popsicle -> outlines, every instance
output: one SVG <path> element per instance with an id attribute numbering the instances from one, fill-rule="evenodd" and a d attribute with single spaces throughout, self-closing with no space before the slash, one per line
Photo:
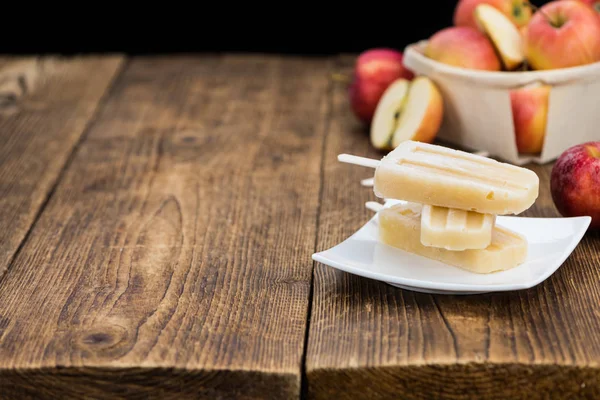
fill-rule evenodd
<path id="1" fill-rule="evenodd" d="M 429 205 L 423 205 L 421 224 L 421 243 L 426 246 L 439 247 L 451 250 L 482 249 L 486 247 L 491 243 L 492 231 L 496 217 L 492 214 L 483 214 L 470 211 L 456 209 Z M 374 183 L 374 178 L 360 180 L 362 186 L 372 187 Z M 474 153 L 483 156 L 488 156 L 489 152 L 479 151 Z"/>
<path id="2" fill-rule="evenodd" d="M 425 246 L 437 247 L 449 250 L 483 249 L 490 245 L 492 238 L 492 233 L 495 222 L 496 216 L 492 214 L 483 214 L 470 211 L 427 205 L 423 205 L 421 216 L 421 233 L 420 237 L 421 243 Z"/>
<path id="3" fill-rule="evenodd" d="M 493 227 L 491 243 L 484 249 L 472 249 L 457 251 L 425 246 L 420 241 L 422 204 L 406 202 L 386 208 L 381 208 L 378 212 L 379 238 L 385 244 L 421 256 L 438 261 L 475 273 L 486 274 L 511 269 L 521 264 L 526 260 L 528 248 L 526 238 L 520 234 L 497 224 Z M 372 210 L 376 211 L 372 205 L 366 205 Z"/>
<path id="4" fill-rule="evenodd" d="M 414 141 L 405 141 L 380 160 L 376 160 L 344 154 L 338 156 L 339 161 L 375 168 L 373 191 L 377 197 L 402 200 L 419 203 L 496 215 L 518 214 L 529 208 L 537 199 L 539 191 L 539 178 L 533 171 L 507 163 L 502 163 L 486 157 L 437 145 Z"/>
<path id="5" fill-rule="evenodd" d="M 368 178 L 360 180 L 361 185 L 367 187 L 373 187 L 374 185 L 374 178 Z M 489 152 L 485 151 L 477 151 L 471 154 L 481 155 L 480 156 L 488 157 L 489 156 Z"/>

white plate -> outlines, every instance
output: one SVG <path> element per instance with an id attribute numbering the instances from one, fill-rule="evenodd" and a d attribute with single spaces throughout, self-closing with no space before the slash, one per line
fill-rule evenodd
<path id="1" fill-rule="evenodd" d="M 553 274 L 564 262 L 578 244 L 586 231 L 592 219 L 588 216 L 568 218 L 528 218 L 512 216 L 497 216 L 497 223 L 525 235 L 529 244 L 527 261 L 514 269 L 490 274 L 477 274 L 433 260 L 406 252 L 378 241 L 377 215 L 346 240 L 331 248 L 312 255 L 313 260 L 349 273 L 385 282 L 408 290 L 439 294 L 471 294 L 526 289 L 537 285 Z M 384 206 L 389 207 L 399 201 L 388 201 Z"/>

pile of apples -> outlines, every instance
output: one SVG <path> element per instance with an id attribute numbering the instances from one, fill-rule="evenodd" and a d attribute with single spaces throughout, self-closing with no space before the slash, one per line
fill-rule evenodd
<path id="1" fill-rule="evenodd" d="M 424 56 L 441 63 L 472 70 L 514 72 L 559 69 L 600 62 L 600 0 L 554 0 L 538 8 L 525 0 L 459 0 L 454 11 L 453 26 L 442 29 L 431 36 L 424 51 Z M 357 60 L 349 93 L 351 108 L 359 119 L 370 126 L 371 143 L 374 147 L 384 150 L 392 149 L 404 140 L 433 141 L 441 124 L 444 105 L 438 88 L 428 77 L 416 76 L 402 64 L 403 54 L 395 49 L 372 49 L 361 54 Z M 541 83 L 512 90 L 510 94 L 517 148 L 520 153 L 540 153 L 544 140 L 550 87 Z"/>

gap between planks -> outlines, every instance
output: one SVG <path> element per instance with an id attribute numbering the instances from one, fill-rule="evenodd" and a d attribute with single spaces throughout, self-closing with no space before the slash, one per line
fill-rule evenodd
<path id="1" fill-rule="evenodd" d="M 327 141 L 329 134 L 332 116 L 335 79 L 330 76 L 328 83 L 326 94 L 326 107 L 324 129 L 325 130 L 322 141 L 320 167 L 318 200 L 315 221 L 315 233 L 314 248 L 313 252 L 317 251 L 318 245 L 321 214 L 321 207 L 323 200 L 323 195 L 325 172 L 325 157 Z M 301 389 L 300 398 L 304 399 L 308 398 L 308 379 L 306 371 L 306 362 L 313 302 L 316 261 L 311 260 L 312 265 L 311 270 L 310 288 L 307 307 L 305 332 L 301 362 Z M 330 67 L 336 67 L 338 58 L 334 56 L 328 58 L 327 61 Z"/>

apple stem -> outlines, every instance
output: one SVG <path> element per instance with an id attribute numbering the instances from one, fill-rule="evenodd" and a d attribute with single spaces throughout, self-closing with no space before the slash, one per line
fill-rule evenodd
<path id="1" fill-rule="evenodd" d="M 351 79 L 348 75 L 340 73 L 333 73 L 331 76 L 331 78 L 335 81 L 345 83 L 350 83 Z"/>
<path id="2" fill-rule="evenodd" d="M 521 66 L 521 70 L 523 71 L 527 71 L 529 68 L 529 66 L 527 60 L 524 60 L 524 61 Z"/>
<path id="3" fill-rule="evenodd" d="M 550 25 L 555 26 L 555 25 L 548 15 L 537 6 L 528 1 L 525 1 L 524 4 L 532 9 L 534 13 L 537 12 L 539 12 L 547 21 Z"/>

